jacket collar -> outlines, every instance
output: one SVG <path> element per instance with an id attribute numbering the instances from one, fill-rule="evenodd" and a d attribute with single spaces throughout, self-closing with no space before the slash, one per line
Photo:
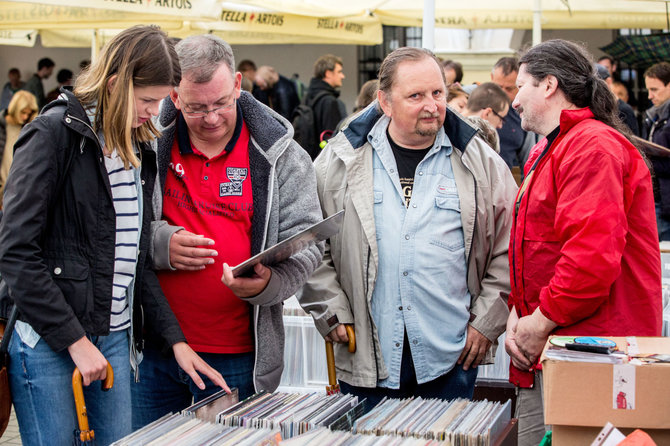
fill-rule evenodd
<path id="1" fill-rule="evenodd" d="M 594 115 L 588 106 L 584 108 L 569 110 L 562 110 L 559 123 L 560 127 L 560 133 L 566 133 L 573 127 L 577 124 L 585 120 L 594 118 Z"/>
<path id="2" fill-rule="evenodd" d="M 670 99 L 657 106 L 652 107 L 644 113 L 654 122 L 660 120 L 668 119 L 670 116 Z"/>
<path id="3" fill-rule="evenodd" d="M 382 111 L 378 108 L 378 101 L 375 100 L 357 116 L 348 123 L 347 127 L 342 130 L 348 141 L 355 149 L 363 146 L 367 141 L 367 136 L 370 132 L 376 123 L 383 115 Z M 472 139 L 477 134 L 477 130 L 470 124 L 459 114 L 447 108 L 444 127 L 447 136 L 454 147 L 464 153 L 467 146 Z"/>

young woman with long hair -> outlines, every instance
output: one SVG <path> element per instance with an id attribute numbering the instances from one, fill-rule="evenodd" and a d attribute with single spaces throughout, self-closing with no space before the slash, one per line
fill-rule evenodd
<path id="1" fill-rule="evenodd" d="M 123 31 L 109 42 L 93 65 L 78 78 L 73 92 L 62 91 L 58 99 L 45 107 L 40 115 L 21 132 L 4 194 L 5 210 L 0 226 L 0 272 L 20 313 L 10 344 L 10 384 L 23 445 L 70 444 L 77 422 L 71 387 L 72 373 L 76 365 L 82 374 L 88 416 L 98 444 L 108 444 L 131 432 L 130 379 L 138 379 L 136 368 L 141 358 L 143 326 L 149 325 L 170 344 L 181 367 L 200 385 L 199 371 L 227 390 L 223 377 L 204 363 L 188 346 L 147 259 L 151 213 L 151 197 L 156 175 L 156 156 L 147 143 L 158 135 L 149 118 L 157 114 L 159 103 L 182 78 L 177 56 L 166 34 L 152 26 L 137 26 Z M 114 369 L 114 388 L 103 394 L 99 380 L 105 379 L 108 361 Z"/>

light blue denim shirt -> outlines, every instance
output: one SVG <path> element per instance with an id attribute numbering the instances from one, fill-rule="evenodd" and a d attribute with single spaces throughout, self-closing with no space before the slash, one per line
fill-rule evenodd
<path id="1" fill-rule="evenodd" d="M 433 146 L 416 168 L 410 207 L 405 206 L 394 156 L 386 135 L 389 120 L 386 116 L 377 122 L 367 137 L 373 148 L 374 215 L 379 253 L 379 271 L 372 298 L 372 316 L 378 331 L 383 358 L 390 376 L 377 384 L 382 387 L 399 388 L 404 332 L 407 332 L 418 383 L 425 383 L 440 377 L 452 369 L 464 346 L 471 299 L 466 283 L 467 271 L 459 198 L 451 162 L 452 145 L 444 131 L 440 129 Z"/>

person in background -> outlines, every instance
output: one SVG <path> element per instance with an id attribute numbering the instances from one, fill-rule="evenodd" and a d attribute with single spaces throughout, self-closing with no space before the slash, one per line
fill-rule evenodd
<path id="1" fill-rule="evenodd" d="M 2 156 L 0 166 L 0 208 L 2 208 L 2 197 L 13 159 L 14 151 L 14 145 L 18 139 L 21 128 L 30 122 L 37 116 L 38 111 L 36 99 L 32 94 L 26 91 L 19 91 L 14 94 L 7 110 L 3 111 L 3 115 L 0 121 L 0 142 L 2 142 Z"/>
<path id="2" fill-rule="evenodd" d="M 618 112 L 621 120 L 628 128 L 631 133 L 637 136 L 640 134 L 637 118 L 634 111 L 631 106 L 624 101 L 615 96 Z M 605 81 L 614 96 L 612 85 L 613 85 L 613 79 L 606 67 L 600 64 L 596 64 L 596 70 L 599 77 Z"/>
<path id="3" fill-rule="evenodd" d="M 500 142 L 500 156 L 503 158 L 510 169 L 515 166 L 519 166 L 522 173 L 523 167 L 528 157 L 530 150 L 537 141 L 537 135 L 526 131 L 520 126 L 520 118 L 517 112 L 511 106 L 503 122 L 503 126 L 497 129 Z M 498 60 L 494 66 L 491 73 L 491 81 L 500 87 L 506 94 L 509 99 L 510 106 L 517 93 L 516 80 L 519 71 L 517 58 L 513 57 L 503 57 Z"/>
<path id="4" fill-rule="evenodd" d="M 611 84 L 610 88 L 611 88 L 617 98 L 628 104 L 629 102 L 629 95 L 628 91 L 626 87 L 622 82 L 614 80 Z"/>
<path id="5" fill-rule="evenodd" d="M 305 104 L 313 109 L 316 135 L 321 140 L 327 140 L 335 131 L 338 125 L 347 115 L 345 104 L 339 98 L 341 89 L 345 75 L 343 71 L 343 62 L 340 57 L 330 54 L 325 54 L 317 59 L 314 65 L 314 76 L 311 80 L 305 98 Z M 311 155 L 320 153 L 320 147 L 304 147 Z"/>
<path id="6" fill-rule="evenodd" d="M 649 67 L 644 74 L 645 83 L 648 93 L 648 97 L 654 106 L 644 112 L 643 131 L 643 136 L 646 140 L 670 149 L 670 63 L 662 62 Z M 654 179 L 658 232 L 660 241 L 670 240 L 670 157 L 660 156 L 649 156 L 654 172 Z"/>
<path id="7" fill-rule="evenodd" d="M 462 81 L 464 73 L 462 64 L 456 61 L 452 60 L 446 60 L 442 62 L 442 66 L 444 73 L 446 81 L 447 87 L 449 87 L 453 84 L 457 84 L 460 85 Z"/>
<path id="8" fill-rule="evenodd" d="M 247 79 L 253 83 L 256 77 L 257 67 L 253 61 L 248 59 L 244 59 L 238 63 L 237 67 L 237 71 L 239 71 L 242 75 L 242 77 Z"/>
<path id="9" fill-rule="evenodd" d="M 341 231 L 329 239 L 323 262 L 309 279 L 298 299 L 302 307 L 311 314 L 321 335 L 338 343 L 335 347 L 337 373 L 342 391 L 366 398 L 371 408 L 384 397 L 471 398 L 479 364 L 492 362 L 492 346 L 503 331 L 508 312 L 506 300 L 509 289 L 507 250 L 516 184 L 504 163 L 478 135 L 474 127 L 446 106 L 447 88 L 439 60 L 429 50 L 404 47 L 391 52 L 380 66 L 378 107 L 369 106 L 331 139 L 314 163 L 322 212 L 327 216 L 345 209 Z M 353 355 L 347 351 L 345 324 L 354 324 L 357 350 Z"/>
<path id="10" fill-rule="evenodd" d="M 582 46 L 563 40 L 549 40 L 533 47 L 521 57 L 516 84 L 519 90 L 512 105 L 520 115 L 522 128 L 545 137 L 533 149 L 526 165 L 525 178 L 515 201 L 516 208 L 509 251 L 512 291 L 509 298 L 510 315 L 508 319 L 505 346 L 511 360 L 509 380 L 518 387 L 516 416 L 519 420 L 519 446 L 538 445 L 545 434 L 540 357 L 549 335 L 616 336 L 660 336 L 662 319 L 660 254 L 654 218 L 654 204 L 650 172 L 638 150 L 628 139 L 629 133 L 619 120 L 614 96 L 597 74 L 591 55 Z"/>
<path id="11" fill-rule="evenodd" d="M 96 444 L 107 445 L 131 432 L 131 384 L 143 347 L 144 322 L 152 325 L 161 334 L 178 359 L 183 371 L 202 386 L 200 372 L 225 387 L 222 377 L 202 361 L 188 345 L 152 271 L 148 257 L 152 191 L 156 173 L 156 155 L 146 144 L 158 134 L 149 119 L 181 76 L 176 54 L 165 33 L 152 26 L 136 26 L 120 32 L 103 48 L 97 61 L 77 81 L 74 92 L 65 91 L 57 100 L 47 105 L 36 119 L 24 127 L 15 146 L 16 152 L 5 190 L 3 218 L 0 222 L 0 273 L 7 284 L 19 314 L 9 347 L 9 383 L 23 445 L 72 445 L 73 433 L 78 426 L 72 391 L 73 370 L 77 367 L 82 376 L 89 425 L 95 432 Z M 110 363 L 115 376 L 113 388 L 103 393 L 99 380 L 105 380 Z"/>
<path id="12" fill-rule="evenodd" d="M 256 73 L 255 82 L 259 89 L 264 92 L 268 100 L 268 106 L 285 118 L 290 120 L 293 111 L 299 103 L 298 97 L 295 89 L 295 85 L 292 81 L 276 72 L 275 68 L 268 66 L 261 66 Z"/>
<path id="13" fill-rule="evenodd" d="M 46 57 L 38 60 L 37 71 L 26 83 L 23 88 L 24 89 L 30 92 L 36 97 L 39 109 L 41 110 L 47 103 L 43 85 L 43 80 L 49 78 L 53 72 L 55 64 L 50 58 Z"/>
<path id="14" fill-rule="evenodd" d="M 454 110 L 460 113 L 462 113 L 465 108 L 467 104 L 468 98 L 468 94 L 458 85 L 450 85 L 448 88 L 447 100 L 447 104 Z"/>
<path id="15" fill-rule="evenodd" d="M 601 57 L 596 62 L 604 67 L 605 67 L 612 78 L 618 78 L 617 66 L 617 62 L 611 57 L 606 55 Z"/>
<path id="16" fill-rule="evenodd" d="M 60 88 L 65 87 L 71 87 L 73 80 L 73 72 L 68 69 L 61 69 L 57 74 L 56 78 L 59 85 L 48 93 L 46 99 L 47 103 L 52 101 L 56 99 L 60 93 Z"/>
<path id="17" fill-rule="evenodd" d="M 477 116 L 489 122 L 495 129 L 501 129 L 505 117 L 508 113 L 510 105 L 508 98 L 502 89 L 492 82 L 480 84 L 469 96 L 467 104 L 462 113 L 465 117 Z"/>
<path id="18" fill-rule="evenodd" d="M 241 90 L 242 73 L 236 72 L 232 48 L 221 38 L 209 34 L 186 37 L 176 45 L 182 70 L 182 81 L 163 102 L 156 124 L 162 135 L 155 143 L 160 184 L 153 197 L 154 218 L 151 253 L 160 283 L 190 345 L 223 375 L 230 386 L 238 388 L 240 400 L 260 391 L 274 391 L 279 384 L 284 364 L 283 302 L 296 292 L 321 261 L 323 245 L 313 245 L 280 262 L 269 265 L 258 264 L 248 275 L 234 278 L 231 267 L 321 221 L 313 167 L 310 157 L 292 138 L 294 130 L 285 119 Z M 164 341 L 148 328 L 145 356 L 140 368 L 149 385 L 133 385 L 133 426 L 136 430 L 170 412 L 176 412 L 219 391 L 218 383 L 207 381 L 206 387 L 199 387 L 184 375 L 179 364 L 171 354 L 165 354 Z"/>
<path id="19" fill-rule="evenodd" d="M 16 68 L 11 68 L 8 73 L 8 82 L 4 86 L 1 93 L 0 100 L 0 111 L 6 110 L 8 107 L 12 97 L 14 93 L 23 88 L 24 84 L 21 80 L 21 76 L 20 71 Z"/>
<path id="20" fill-rule="evenodd" d="M 365 82 L 361 88 L 355 102 L 353 112 L 356 113 L 361 110 L 365 108 L 376 99 L 379 83 L 378 79 L 372 79 Z"/>

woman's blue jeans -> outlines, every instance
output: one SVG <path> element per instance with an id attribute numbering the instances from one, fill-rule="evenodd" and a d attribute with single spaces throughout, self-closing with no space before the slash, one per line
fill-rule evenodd
<path id="1" fill-rule="evenodd" d="M 23 342 L 15 330 L 10 343 L 9 379 L 12 398 L 20 430 L 22 444 L 26 446 L 69 445 L 73 443 L 74 432 L 78 427 L 72 388 L 72 376 L 75 366 L 67 350 L 55 353 L 42 338 L 32 349 Z M 130 377 L 128 330 L 111 332 L 109 336 L 88 337 L 111 364 L 114 371 L 114 384 L 111 390 L 102 392 L 101 381 L 96 381 L 83 389 L 90 429 L 94 429 L 96 445 L 106 445 L 132 432 L 131 426 Z"/>

